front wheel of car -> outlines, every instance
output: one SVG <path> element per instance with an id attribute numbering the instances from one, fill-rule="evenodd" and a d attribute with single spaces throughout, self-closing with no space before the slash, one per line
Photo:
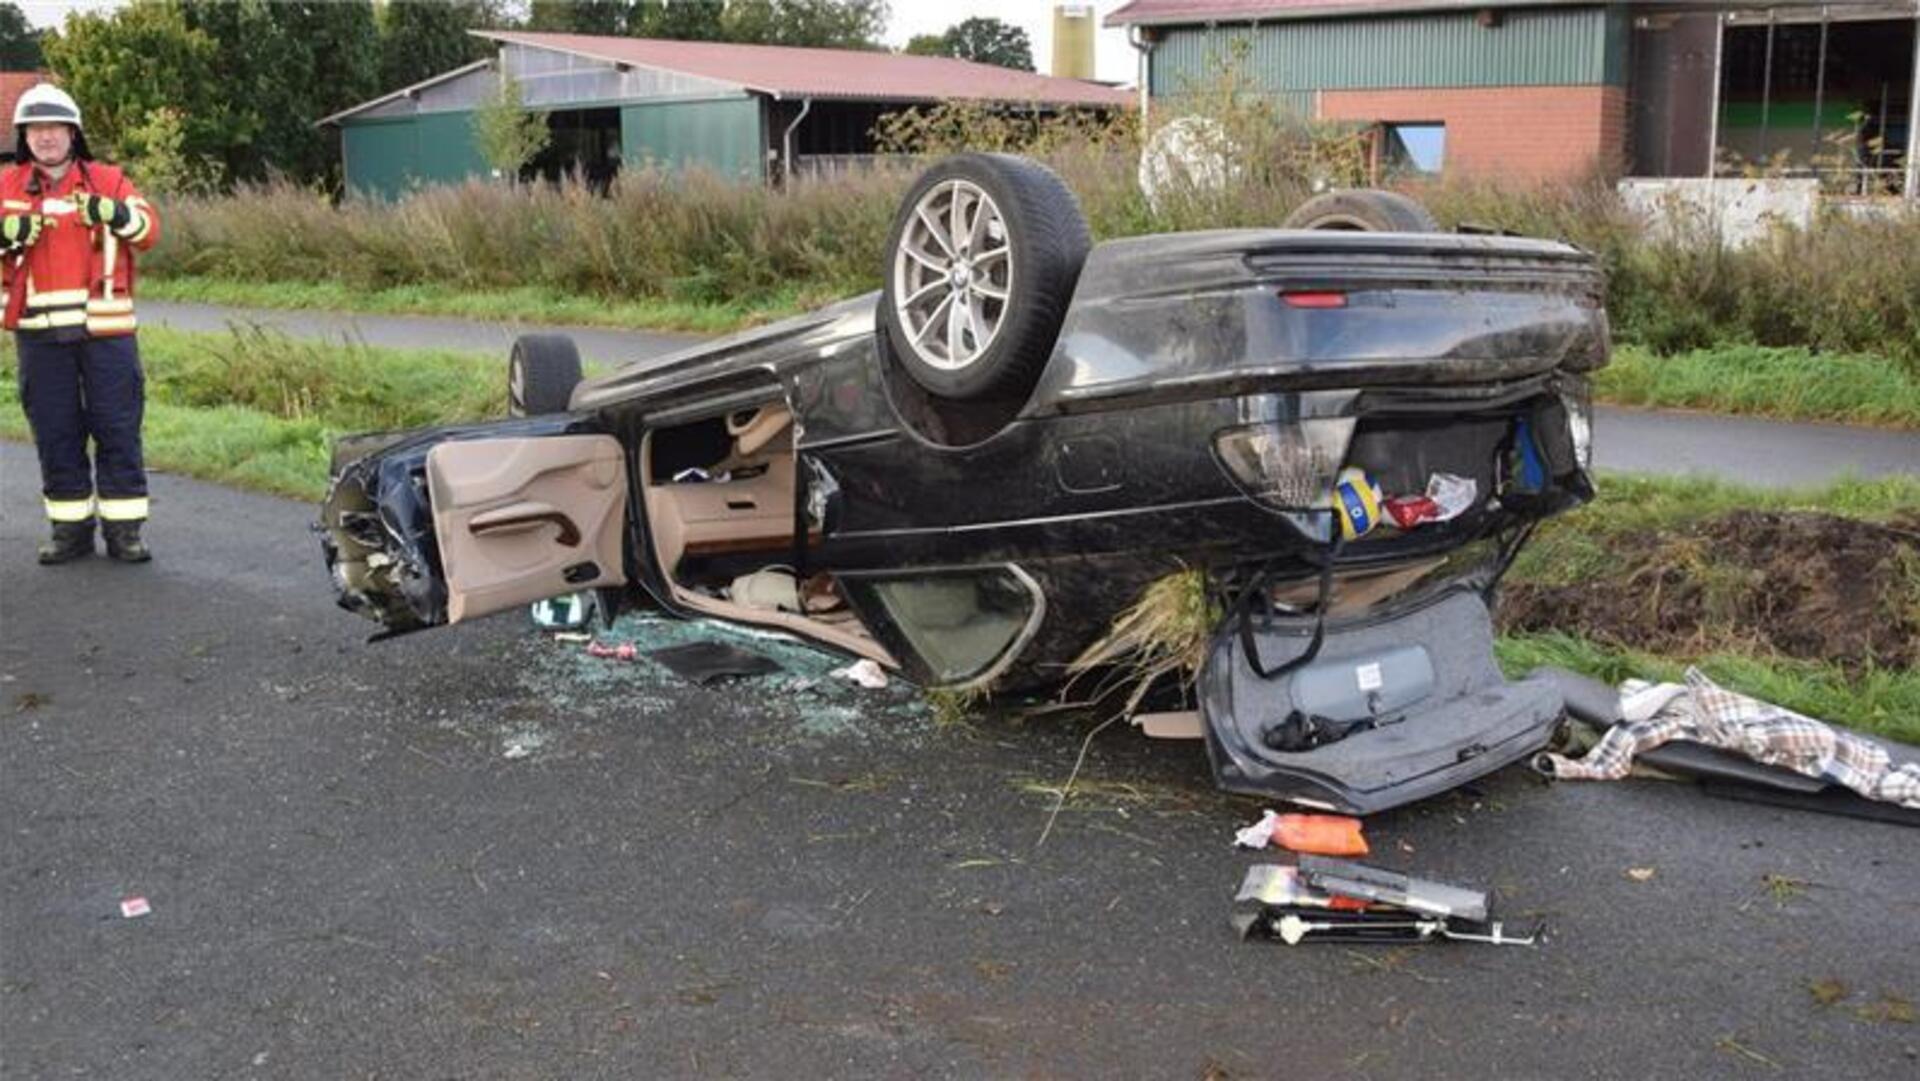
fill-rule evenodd
<path id="1" fill-rule="evenodd" d="M 1441 231 L 1437 222 L 1420 202 L 1399 193 L 1374 189 L 1352 189 L 1324 193 L 1307 200 L 1283 221 L 1282 228 L 1321 230 L 1432 233 Z"/>
<path id="2" fill-rule="evenodd" d="M 531 334 L 518 337 L 512 346 L 508 368 L 508 412 L 510 416 L 530 416 L 567 412 L 572 394 L 584 375 L 577 346 L 569 336 L 554 334 Z"/>
<path id="3" fill-rule="evenodd" d="M 905 197 L 890 232 L 881 309 L 884 346 L 917 385 L 934 396 L 962 400 L 1025 395 L 1049 357 L 1090 244 L 1088 229 L 1074 196 L 1051 170 L 1029 159 L 1003 154 L 966 154 L 943 160 L 926 171 Z"/>

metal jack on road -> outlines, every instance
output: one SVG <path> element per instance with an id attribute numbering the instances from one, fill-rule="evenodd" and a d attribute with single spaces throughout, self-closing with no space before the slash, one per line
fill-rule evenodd
<path id="1" fill-rule="evenodd" d="M 1274 925 L 1277 936 L 1288 945 L 1298 945 L 1310 935 L 1319 935 L 1331 940 L 1380 941 L 1424 941 L 1437 936 L 1451 940 L 1500 945 L 1532 946 L 1537 943 L 1538 934 L 1508 935 L 1499 921 L 1490 922 L 1486 933 L 1455 930 L 1444 920 L 1314 921 L 1290 914 L 1281 917 Z"/>

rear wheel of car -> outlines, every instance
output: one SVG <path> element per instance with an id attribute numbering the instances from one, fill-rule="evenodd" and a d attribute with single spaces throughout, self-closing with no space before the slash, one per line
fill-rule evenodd
<path id="1" fill-rule="evenodd" d="M 567 411 L 573 391 L 582 378 L 582 364 L 575 342 L 565 335 L 533 334 L 518 337 L 512 346 L 508 369 L 508 412 L 512 417 L 559 413 Z"/>
<path id="2" fill-rule="evenodd" d="M 1441 231 L 1437 222 L 1421 203 L 1399 193 L 1373 189 L 1352 189 L 1325 193 L 1309 199 L 1289 215 L 1282 224 L 1282 228 L 1295 229 L 1429 233 Z"/>
<path id="3" fill-rule="evenodd" d="M 890 232 L 881 311 L 884 347 L 917 385 L 935 396 L 961 400 L 1025 395 L 1049 356 L 1091 242 L 1076 199 L 1055 174 L 1037 162 L 1011 155 L 969 154 L 943 160 L 926 171 L 905 197 Z"/>

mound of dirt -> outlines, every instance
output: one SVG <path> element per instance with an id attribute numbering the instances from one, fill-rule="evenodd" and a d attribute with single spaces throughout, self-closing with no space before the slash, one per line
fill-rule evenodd
<path id="1" fill-rule="evenodd" d="M 1819 513 L 1738 511 L 1703 521 L 1683 531 L 1619 536 L 1607 546 L 1617 561 L 1606 575 L 1570 587 L 1512 583 L 1503 589 L 1499 616 L 1504 629 L 1535 632 L 1557 630 L 1650 652 L 1696 654 L 1725 648 L 1770 651 L 1793 658 L 1834 663 L 1848 668 L 1912 666 L 1920 662 L 1920 513 L 1881 525 Z"/>

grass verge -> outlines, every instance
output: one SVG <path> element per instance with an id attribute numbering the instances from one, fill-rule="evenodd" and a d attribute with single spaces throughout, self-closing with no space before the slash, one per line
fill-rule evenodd
<path id="1" fill-rule="evenodd" d="M 1808 511 L 1881 522 L 1920 506 L 1920 475 L 1899 475 L 1870 479 L 1843 479 L 1821 487 L 1804 489 L 1759 489 L 1704 479 L 1606 473 L 1599 478 L 1599 495 L 1591 504 L 1543 523 L 1515 563 L 1508 580 L 1545 585 L 1567 585 L 1606 577 L 1615 560 L 1605 541 L 1618 534 L 1668 532 L 1739 510 Z"/>
<path id="2" fill-rule="evenodd" d="M 324 491 L 330 441 L 336 435 L 359 431 L 402 428 L 497 415 L 504 409 L 504 367 L 497 359 L 464 352 L 395 350 L 303 340 L 255 328 L 240 328 L 225 334 L 191 333 L 152 328 L 141 331 L 140 346 L 147 379 L 145 450 L 150 467 L 226 484 L 304 499 L 317 499 Z M 16 355 L 11 334 L 0 343 L 0 437 L 28 440 L 32 436 L 19 405 Z"/>
<path id="3" fill-rule="evenodd" d="M 793 290 L 743 302 L 703 302 L 648 298 L 617 302 L 535 286 L 506 289 L 467 289 L 438 285 L 408 285 L 369 289 L 340 284 L 281 281 L 248 281 L 188 276 L 143 278 L 141 294 L 152 299 L 241 307 L 449 316 L 487 321 L 585 325 L 709 334 L 725 333 L 768 322 L 837 298 L 824 293 Z"/>
<path id="4" fill-rule="evenodd" d="M 1595 377 L 1595 400 L 1627 406 L 1689 409 L 1790 420 L 1835 422 L 1920 430 L 1920 370 L 1877 355 L 1818 353 L 1805 348 L 1729 345 L 1663 356 L 1639 346 L 1623 346 L 1615 351 L 1611 364 Z"/>
<path id="5" fill-rule="evenodd" d="M 1920 672 L 1912 669 L 1879 669 L 1850 673 L 1836 666 L 1732 652 L 1717 652 L 1695 657 L 1678 658 L 1604 646 L 1569 634 L 1504 634 L 1496 644 L 1497 655 L 1508 675 L 1517 677 L 1541 665 L 1556 665 L 1614 684 L 1629 678 L 1676 682 L 1690 663 L 1726 687 L 1820 719 L 1905 743 L 1920 744 Z"/>

